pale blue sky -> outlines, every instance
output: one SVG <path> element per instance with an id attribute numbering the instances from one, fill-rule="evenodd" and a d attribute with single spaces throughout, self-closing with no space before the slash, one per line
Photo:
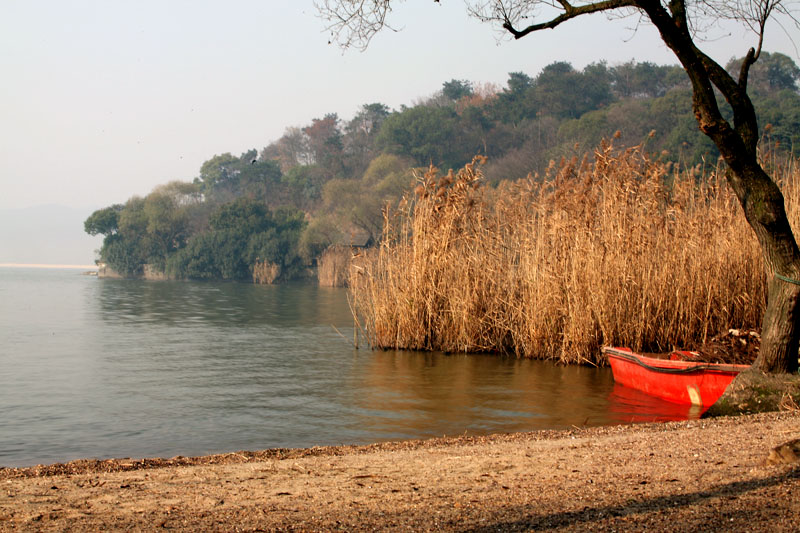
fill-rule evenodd
<path id="1" fill-rule="evenodd" d="M 126 0 L 2 0 L 0 12 L 0 208 L 20 208 L 43 204 L 59 204 L 73 207 L 104 206 L 150 192 L 154 186 L 172 180 L 192 180 L 203 161 L 218 153 L 260 149 L 280 137 L 287 126 L 303 126 L 331 111 L 349 119 L 363 103 L 382 102 L 394 109 L 436 92 L 444 81 L 455 78 L 504 85 L 510 71 L 523 71 L 533 75 L 552 61 L 567 60 L 578 68 L 605 58 L 612 64 L 634 59 L 664 64 L 676 62 L 649 26 L 632 31 L 635 20 L 610 21 L 599 15 L 517 41 L 497 42 L 498 33 L 491 27 L 468 18 L 462 0 L 412 0 L 398 4 L 391 20 L 403 31 L 379 33 L 366 52 L 343 52 L 331 44 L 311 0 L 279 1 Z M 707 50 L 720 62 L 744 54 L 753 41 L 734 28 L 732 36 L 707 43 Z M 790 26 L 791 35 L 774 26 L 764 49 L 783 52 L 800 64 L 792 39 L 800 44 L 796 27 Z M 719 38 L 731 32 L 717 31 Z"/>

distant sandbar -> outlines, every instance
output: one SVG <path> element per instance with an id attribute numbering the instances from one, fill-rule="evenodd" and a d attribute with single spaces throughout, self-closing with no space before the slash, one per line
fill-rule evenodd
<path id="1" fill-rule="evenodd" d="M 13 268 L 32 268 L 55 269 L 81 269 L 85 270 L 88 269 L 95 270 L 99 267 L 95 265 L 81 265 L 59 264 L 33 264 L 11 263 L 0 263 L 0 267 Z"/>

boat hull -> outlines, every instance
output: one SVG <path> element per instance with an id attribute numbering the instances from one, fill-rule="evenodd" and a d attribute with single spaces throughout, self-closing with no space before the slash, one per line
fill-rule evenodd
<path id="1" fill-rule="evenodd" d="M 714 404 L 737 375 L 749 367 L 745 365 L 732 365 L 660 359 L 639 355 L 626 348 L 615 348 L 607 347 L 602 350 L 608 357 L 616 383 L 640 390 L 648 394 L 676 403 L 696 405 L 705 409 Z"/>

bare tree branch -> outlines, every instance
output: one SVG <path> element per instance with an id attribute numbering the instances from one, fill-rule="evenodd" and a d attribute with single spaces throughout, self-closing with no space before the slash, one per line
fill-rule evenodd
<path id="1" fill-rule="evenodd" d="M 733 21 L 747 28 L 758 37 L 757 45 L 749 50 L 741 66 L 738 83 L 741 87 L 746 88 L 749 68 L 759 59 L 762 48 L 767 21 L 776 13 L 788 15 L 793 18 L 785 4 L 792 2 L 785 0 L 701 0 L 696 5 L 695 11 L 699 17 L 729 20 Z"/>
<path id="2" fill-rule="evenodd" d="M 628 7 L 635 7 L 635 0 L 606 0 L 575 5 L 566 0 L 497 0 L 489 2 L 467 2 L 469 14 L 485 22 L 497 23 L 517 40 L 533 32 L 556 27 L 562 23 L 582 15 L 600 12 L 606 12 Z M 531 18 L 546 19 L 541 22 L 524 25 L 523 22 Z"/>
<path id="3" fill-rule="evenodd" d="M 344 49 L 351 48 L 366 49 L 374 35 L 385 28 L 394 31 L 398 31 L 387 23 L 387 17 L 391 10 L 392 0 L 315 0 L 314 4 L 320 16 L 330 24 L 325 29 L 331 32 L 331 38 L 329 42 L 336 42 Z"/>
<path id="4" fill-rule="evenodd" d="M 607 0 L 595 3 L 587 4 L 575 7 L 565 1 L 561 0 L 559 2 L 565 10 L 562 14 L 544 22 L 529 25 L 521 30 L 516 30 L 512 21 L 507 19 L 503 22 L 502 27 L 511 33 L 515 39 L 519 39 L 533 32 L 545 29 L 552 29 L 564 22 L 582 15 L 619 9 L 625 7 L 633 7 L 634 3 L 630 0 Z"/>

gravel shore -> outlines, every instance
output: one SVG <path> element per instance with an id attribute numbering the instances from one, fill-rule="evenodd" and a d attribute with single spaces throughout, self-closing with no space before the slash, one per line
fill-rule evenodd
<path id="1" fill-rule="evenodd" d="M 774 464 L 767 460 L 772 448 L 800 437 L 800 412 L 786 412 L 672 423 L 632 425 L 353 446 L 237 453 L 204 457 L 142 460 L 83 461 L 23 469 L 0 469 L 0 531 L 176 530 L 183 531 L 259 531 L 402 530 L 425 531 L 797 531 L 800 514 L 800 463 Z"/>

